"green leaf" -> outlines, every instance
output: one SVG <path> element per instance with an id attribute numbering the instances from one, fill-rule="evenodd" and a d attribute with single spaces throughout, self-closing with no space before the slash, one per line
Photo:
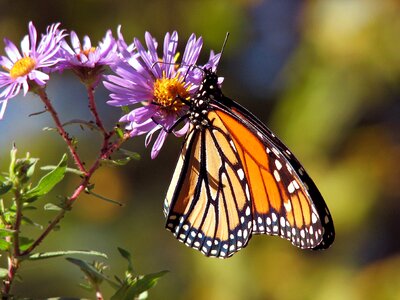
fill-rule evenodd
<path id="1" fill-rule="evenodd" d="M 40 229 L 43 229 L 43 226 L 40 224 L 35 222 L 29 218 L 25 216 L 22 216 L 23 225 L 24 224 L 26 224 L 31 225 Z"/>
<path id="2" fill-rule="evenodd" d="M 98 284 L 99 284 L 104 280 L 111 284 L 112 286 L 116 287 L 117 285 L 111 280 L 106 276 L 90 264 L 82 260 L 74 258 L 68 257 L 66 260 L 78 266 L 81 270 L 88 278 L 91 282 Z"/>
<path id="3" fill-rule="evenodd" d="M 81 126 L 82 129 L 84 125 L 85 126 L 92 130 L 100 130 L 97 125 L 93 122 L 90 122 L 83 120 L 78 119 L 74 119 L 64 123 L 63 126 L 63 127 L 68 125 L 72 125 L 76 124 Z"/>
<path id="4" fill-rule="evenodd" d="M 1 279 L 5 278 L 8 274 L 8 270 L 4 268 L 0 268 L 0 277 Z"/>
<path id="5" fill-rule="evenodd" d="M 115 131 L 118 137 L 122 139 L 124 135 L 124 131 L 119 127 L 115 127 Z"/>
<path id="6" fill-rule="evenodd" d="M 108 258 L 106 254 L 97 251 L 87 250 L 89 251 L 83 250 L 65 250 L 67 251 L 63 251 L 43 252 L 30 254 L 27 259 L 30 260 L 38 260 L 51 258 L 63 256 L 68 255 L 76 255 L 74 254 L 84 255 L 99 256 L 107 259 Z"/>
<path id="7" fill-rule="evenodd" d="M 33 244 L 34 240 L 29 238 L 20 236 L 19 238 L 19 242 L 20 250 L 23 251 L 27 250 L 32 244 Z"/>
<path id="8" fill-rule="evenodd" d="M 169 271 L 163 271 L 154 273 L 141 276 L 135 280 L 131 281 L 126 281 L 122 287 L 111 297 L 111 300 L 132 300 L 139 296 L 151 288 L 156 284 L 160 277 L 161 277 Z"/>
<path id="9" fill-rule="evenodd" d="M 114 200 L 113 200 L 109 198 L 107 198 L 103 196 L 93 192 L 92 190 L 86 189 L 85 192 L 91 195 L 95 196 L 95 197 L 107 202 L 118 205 L 119 206 L 123 206 L 123 204 Z"/>
<path id="10" fill-rule="evenodd" d="M 119 166 L 123 166 L 130 162 L 133 159 L 129 157 L 123 157 L 125 158 L 115 159 L 102 159 L 101 161 L 102 165 L 109 166 L 115 166 L 113 167 Z"/>
<path id="11" fill-rule="evenodd" d="M 12 182 L 0 182 L 0 195 L 2 195 L 8 192 L 13 186 Z"/>
<path id="12" fill-rule="evenodd" d="M 61 211 L 62 209 L 62 208 L 52 203 L 46 203 L 44 206 L 44 210 L 53 211 Z"/>
<path id="13" fill-rule="evenodd" d="M 11 244 L 12 243 L 8 242 L 2 238 L 0 240 L 0 250 L 3 251 L 7 251 L 9 248 Z"/>
<path id="14" fill-rule="evenodd" d="M 77 169 L 73 168 L 66 167 L 66 173 L 70 173 L 75 174 L 81 176 L 85 175 L 83 174 L 85 173 Z M 44 166 L 40 168 L 41 170 L 46 171 L 51 171 L 57 168 L 57 166 L 49 165 L 48 166 Z"/>
<path id="15" fill-rule="evenodd" d="M 126 259 L 128 262 L 128 272 L 132 274 L 133 274 L 134 271 L 130 252 L 122 248 L 119 247 L 117 248 L 122 257 Z"/>
<path id="16" fill-rule="evenodd" d="M 118 150 L 128 157 L 130 157 L 132 159 L 136 160 L 140 160 L 141 158 L 140 154 L 136 152 L 134 152 L 121 148 Z"/>
<path id="17" fill-rule="evenodd" d="M 26 201 L 33 201 L 37 199 L 37 198 L 46 194 L 52 190 L 56 184 L 60 182 L 63 178 L 65 174 L 67 165 L 67 156 L 68 155 L 64 154 L 60 162 L 55 169 L 48 173 L 40 179 L 39 183 L 33 188 L 24 195 Z"/>

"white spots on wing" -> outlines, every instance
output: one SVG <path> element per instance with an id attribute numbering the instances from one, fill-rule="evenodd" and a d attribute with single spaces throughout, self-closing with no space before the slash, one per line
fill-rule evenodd
<path id="1" fill-rule="evenodd" d="M 184 231 L 187 231 L 189 228 L 190 227 L 186 224 L 182 227 Z"/>
<path id="2" fill-rule="evenodd" d="M 281 227 L 285 227 L 286 223 L 286 221 L 284 217 L 281 217 L 280 219 L 280 223 Z"/>
<path id="3" fill-rule="evenodd" d="M 292 210 L 292 206 L 290 201 L 289 199 L 286 201 L 284 201 L 284 205 L 286 212 L 290 212 Z"/>
<path id="4" fill-rule="evenodd" d="M 242 180 L 244 179 L 244 172 L 242 168 L 241 168 L 237 170 L 237 173 L 241 181 Z"/>
<path id="5" fill-rule="evenodd" d="M 280 182 L 281 179 L 278 171 L 276 170 L 274 170 L 273 174 L 276 181 L 279 182 Z"/>
<path id="6" fill-rule="evenodd" d="M 272 218 L 272 222 L 273 220 L 274 224 L 277 220 L 277 215 L 274 213 L 271 214 Z"/>
<path id="7" fill-rule="evenodd" d="M 311 216 L 312 222 L 313 224 L 317 223 L 318 219 L 316 214 L 314 213 L 312 213 L 312 218 Z"/>
<path id="8" fill-rule="evenodd" d="M 229 140 L 229 142 L 231 146 L 234 150 L 236 153 L 237 151 L 237 149 L 236 148 L 233 140 Z"/>
<path id="9" fill-rule="evenodd" d="M 274 147 L 273 146 L 272 150 L 277 157 L 280 157 L 280 154 L 278 150 Z"/>
<path id="10" fill-rule="evenodd" d="M 282 166 L 281 162 L 277 159 L 275 161 L 275 165 L 278 171 L 279 170 L 283 167 Z"/>
<path id="11" fill-rule="evenodd" d="M 295 187 L 293 183 L 295 181 L 290 182 L 290 183 L 287 188 L 287 189 L 290 194 L 294 192 L 295 191 Z"/>
<path id="12" fill-rule="evenodd" d="M 246 216 L 250 216 L 251 210 L 250 212 L 250 207 L 247 207 L 245 212 Z"/>
<path id="13" fill-rule="evenodd" d="M 293 180 L 293 184 L 295 188 L 296 189 L 300 189 L 300 187 L 298 183 L 296 182 L 298 181 Z"/>
<path id="14" fill-rule="evenodd" d="M 329 223 L 329 219 L 327 215 L 326 215 L 324 219 L 325 224 L 328 224 Z"/>
<path id="15" fill-rule="evenodd" d="M 289 173 L 292 174 L 293 173 L 292 168 L 289 163 L 286 163 L 286 167 Z"/>
<path id="16" fill-rule="evenodd" d="M 272 223 L 271 218 L 269 217 L 267 217 L 266 220 L 267 225 L 270 226 Z"/>
<path id="17" fill-rule="evenodd" d="M 246 183 L 245 191 L 247 199 L 250 200 L 250 194 L 248 184 Z"/>
<path id="18" fill-rule="evenodd" d="M 259 131 L 257 131 L 257 135 L 261 138 L 263 138 L 263 134 Z"/>
<path id="19" fill-rule="evenodd" d="M 269 154 L 271 151 L 267 146 L 266 148 L 266 152 Z"/>

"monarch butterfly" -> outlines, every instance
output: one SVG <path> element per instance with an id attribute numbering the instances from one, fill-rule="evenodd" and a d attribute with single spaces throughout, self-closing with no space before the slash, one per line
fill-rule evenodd
<path id="1" fill-rule="evenodd" d="M 203 79 L 197 93 L 189 103 L 189 112 L 187 116 L 190 123 L 164 204 L 164 213 L 167 219 L 166 228 L 172 232 L 178 240 L 208 256 L 223 258 L 230 257 L 242 248 L 246 246 L 253 234 L 263 234 L 276 235 L 291 241 L 293 245 L 305 249 L 326 249 L 334 242 L 334 226 L 329 210 L 316 186 L 297 159 L 288 149 L 260 120 L 239 104 L 224 96 L 218 84 L 218 78 L 215 72 L 204 67 Z"/>

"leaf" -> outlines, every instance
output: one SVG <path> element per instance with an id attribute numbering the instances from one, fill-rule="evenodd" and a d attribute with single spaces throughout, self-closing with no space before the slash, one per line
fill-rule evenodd
<path id="1" fill-rule="evenodd" d="M 65 175 L 67 163 L 67 156 L 68 155 L 64 154 L 61 160 L 55 169 L 48 173 L 40 179 L 39 183 L 33 188 L 24 195 L 26 201 L 32 202 L 37 199 L 37 198 L 46 194 L 53 189 L 55 185 L 61 181 Z"/>
<path id="2" fill-rule="evenodd" d="M 44 206 L 44 210 L 51 211 L 61 211 L 62 209 L 62 208 L 52 203 L 46 203 Z"/>
<path id="3" fill-rule="evenodd" d="M 115 127 L 115 131 L 118 137 L 122 139 L 124 135 L 124 131 L 119 127 Z"/>
<path id="4" fill-rule="evenodd" d="M 4 181 L 0 182 L 0 195 L 6 194 L 13 186 L 12 182 L 2 182 Z"/>
<path id="5" fill-rule="evenodd" d="M 100 130 L 97 125 L 93 122 L 77 119 L 74 119 L 64 123 L 63 126 L 63 127 L 69 125 L 77 124 L 81 126 L 85 126 L 92 130 Z"/>
<path id="6" fill-rule="evenodd" d="M 124 285 L 111 297 L 111 300 L 132 300 L 139 296 L 151 288 L 157 283 L 158 279 L 169 271 L 162 271 L 156 273 L 148 274 L 140 277 L 133 281 L 125 281 Z"/>
<path id="7" fill-rule="evenodd" d="M 133 274 L 134 271 L 130 252 L 122 248 L 119 247 L 117 248 L 122 257 L 126 259 L 128 262 L 128 269 L 129 273 Z"/>
<path id="8" fill-rule="evenodd" d="M 118 286 L 111 280 L 106 276 L 97 270 L 95 267 L 84 261 L 79 259 L 68 257 L 66 260 L 78 266 L 81 270 L 88 278 L 91 282 L 98 284 L 102 282 L 104 280 L 114 287 Z"/>
<path id="9" fill-rule="evenodd" d="M 22 216 L 23 225 L 24 224 L 26 224 L 31 225 L 40 229 L 43 229 L 43 226 L 40 224 L 35 222 L 29 218 L 25 216 Z"/>
<path id="10" fill-rule="evenodd" d="M 106 254 L 101 252 L 89 250 L 68 250 L 64 251 L 43 252 L 42 252 L 30 254 L 27 259 L 30 260 L 38 260 L 51 258 L 63 256 L 68 255 L 75 255 L 73 254 L 86 255 L 99 256 L 107 259 L 108 258 Z"/>
<path id="11" fill-rule="evenodd" d="M 141 158 L 140 154 L 136 152 L 134 152 L 121 148 L 118 150 L 123 153 L 125 155 L 131 158 L 132 159 L 136 160 L 140 160 Z"/>
<path id="12" fill-rule="evenodd" d="M 20 236 L 19 238 L 19 242 L 20 250 L 23 251 L 27 250 L 32 244 L 33 244 L 34 240 L 26 237 Z"/>
<path id="13" fill-rule="evenodd" d="M 114 200 L 110 199 L 96 193 L 95 193 L 92 191 L 88 189 L 86 189 L 85 192 L 98 198 L 102 200 L 110 203 L 115 204 L 119 206 L 123 206 L 123 204 Z"/>
<path id="14" fill-rule="evenodd" d="M 4 268 L 0 268 L 0 277 L 1 279 L 5 278 L 8 274 L 8 270 Z"/>
<path id="15" fill-rule="evenodd" d="M 85 175 L 83 174 L 85 173 L 77 169 L 73 168 L 66 167 L 66 173 L 71 173 L 81 176 Z M 49 165 L 48 166 L 44 166 L 40 168 L 41 170 L 45 171 L 49 171 L 53 170 L 57 168 L 57 166 Z"/>
<path id="16" fill-rule="evenodd" d="M 111 166 L 123 166 L 130 162 L 133 159 L 129 157 L 123 157 L 125 158 L 115 159 L 102 159 L 101 161 L 102 165 Z"/>
<path id="17" fill-rule="evenodd" d="M 2 238 L 0 238 L 0 250 L 3 251 L 7 251 L 9 248 L 11 244 L 12 243 L 8 242 Z"/>

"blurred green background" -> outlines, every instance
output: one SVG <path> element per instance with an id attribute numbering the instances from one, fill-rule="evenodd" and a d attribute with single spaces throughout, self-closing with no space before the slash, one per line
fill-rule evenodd
<path id="1" fill-rule="evenodd" d="M 304 1 L 290 0 L 120 1 L 12 1 L 0 0 L 0 35 L 18 43 L 27 32 L 27 24 L 31 19 L 42 33 L 51 22 L 61 21 L 63 29 L 74 30 L 81 36 L 88 34 L 94 43 L 100 40 L 108 28 L 116 32 L 117 25 L 121 24 L 125 39 L 130 42 L 135 35 L 143 41 L 144 31 L 150 31 L 160 42 L 166 31 L 178 30 L 182 48 L 191 32 L 204 36 L 203 63 L 210 49 L 220 50 L 227 30 L 231 34 L 218 71 L 225 78 L 224 93 L 255 112 L 294 152 L 315 180 L 326 200 L 334 219 L 337 235 L 335 244 L 325 252 L 300 251 L 286 241 L 275 237 L 255 236 L 247 247 L 228 260 L 210 259 L 178 242 L 164 228 L 163 201 L 179 151 L 181 140 L 170 137 L 157 159 L 151 161 L 149 149 L 145 149 L 143 136 L 132 140 L 126 147 L 141 154 L 143 158 L 122 168 L 102 168 L 95 176 L 96 192 L 125 203 L 123 209 L 88 196 L 81 197 L 62 223 L 61 230 L 52 234 L 38 250 L 51 251 L 62 249 L 93 249 L 109 254 L 110 274 L 123 272 L 126 263 L 118 256 L 116 247 L 120 246 L 132 252 L 136 269 L 142 274 L 166 269 L 171 270 L 149 294 L 152 299 L 400 299 L 400 37 L 400 2 L 395 0 L 326 0 Z M 44 126 L 53 126 L 48 115 L 27 116 L 44 108 L 37 98 L 30 96 L 11 99 L 4 119 L 0 123 L 0 168 L 7 167 L 12 142 L 16 142 L 20 155 L 29 150 L 34 157 L 40 157 L 42 165 L 55 164 L 66 150 L 62 140 L 54 133 L 41 131 Z M 78 286 L 81 274 L 77 268 L 61 258 L 40 262 L 26 263 L 21 269 L 22 282 L 17 282 L 14 290 L 18 295 L 42 298 L 61 295 L 94 298 Z M 84 87 L 71 74 L 55 75 L 48 85 L 49 94 L 65 120 L 89 117 Z M 71 133 L 81 139 L 78 148 L 89 164 L 93 147 L 99 140 L 95 134 L 71 127 Z M 110 127 L 119 118 L 120 110 L 105 104 L 107 93 L 101 87 L 96 94 L 102 115 Z M 69 195 L 77 180 L 69 176 L 48 201 L 54 201 L 58 194 Z M 52 213 L 36 215 L 41 224 L 46 224 Z M 39 234 L 39 230 L 26 228 L 33 234 Z M 104 284 L 106 296 L 112 291 Z"/>

